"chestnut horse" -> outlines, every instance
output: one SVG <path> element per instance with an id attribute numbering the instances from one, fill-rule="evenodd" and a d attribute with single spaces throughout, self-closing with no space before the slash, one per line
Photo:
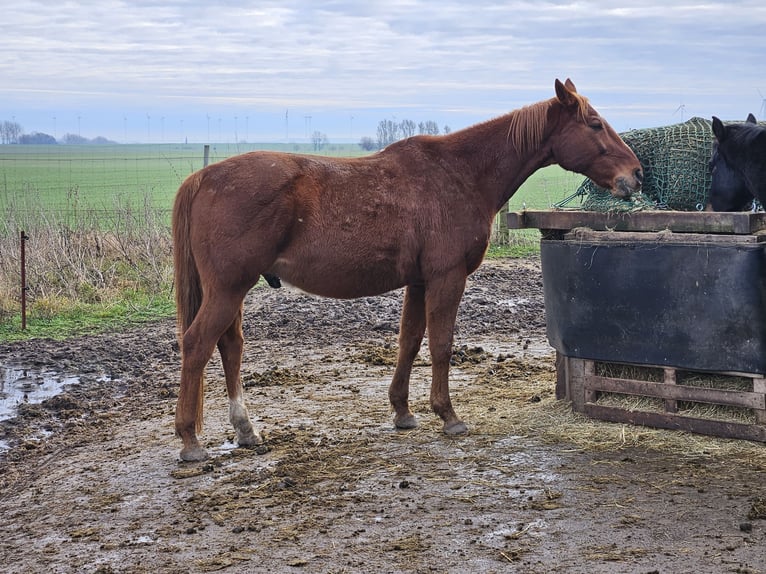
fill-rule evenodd
<path id="1" fill-rule="evenodd" d="M 279 278 L 309 293 L 338 298 L 370 296 L 405 287 L 397 361 L 389 391 L 396 428 L 411 429 L 418 424 L 408 404 L 410 371 L 426 330 L 432 360 L 431 407 L 442 420 L 445 434 L 467 433 L 467 428 L 454 411 L 449 397 L 448 374 L 456 315 L 468 276 L 480 265 L 488 246 L 493 217 L 525 180 L 540 167 L 556 163 L 586 176 L 624 198 L 641 188 L 642 170 L 637 157 L 570 82 L 555 81 L 555 97 L 446 136 L 416 136 L 393 144 L 378 153 L 366 157 L 341 159 L 266 152 L 247 153 L 213 164 L 189 176 L 177 192 L 173 212 L 175 282 L 182 360 L 175 428 L 183 443 L 181 460 L 202 460 L 208 455 L 196 438 L 202 421 L 203 371 L 217 344 L 222 359 L 229 400 L 229 416 L 240 446 L 259 444 L 244 403 L 240 372 L 243 347 L 242 319 L 243 299 L 262 274 L 278 286 Z"/>

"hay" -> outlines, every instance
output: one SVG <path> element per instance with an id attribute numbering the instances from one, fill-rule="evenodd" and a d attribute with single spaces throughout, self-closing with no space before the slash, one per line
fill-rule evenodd
<path id="1" fill-rule="evenodd" d="M 547 444 L 557 444 L 580 451 L 598 452 L 638 448 L 686 457 L 719 457 L 727 459 L 740 459 L 766 469 L 766 448 L 760 443 L 693 434 L 681 431 L 661 429 L 595 420 L 573 411 L 569 402 L 555 399 L 555 369 L 547 361 L 514 360 L 498 364 L 491 363 L 475 376 L 472 388 L 484 387 L 492 392 L 491 406 L 487 406 L 486 392 L 479 393 L 474 402 L 469 395 L 461 398 L 460 409 L 467 421 L 480 421 L 478 432 L 493 434 L 511 433 L 523 436 L 535 436 Z M 678 401 L 684 415 L 710 419 L 712 413 L 718 419 L 750 423 L 754 416 L 748 410 L 717 405 L 691 404 Z M 598 398 L 598 404 L 606 404 L 624 409 L 664 412 L 664 403 L 661 399 L 604 393 Z M 596 363 L 597 373 L 606 376 L 661 381 L 663 369 L 606 363 Z M 745 378 L 682 372 L 686 383 L 720 389 L 720 381 L 739 390 Z"/>
<path id="2" fill-rule="evenodd" d="M 756 420 L 755 412 L 748 408 L 688 401 L 677 401 L 677 415 L 690 417 L 746 424 L 754 424 Z M 749 377 L 711 373 L 704 373 L 678 370 L 676 374 L 676 385 L 719 390 L 753 392 L 753 380 Z M 596 375 L 613 378 L 663 383 L 665 370 L 662 368 L 603 362 L 595 362 Z M 600 392 L 596 404 L 618 408 L 629 411 L 637 411 L 661 413 L 666 412 L 664 400 L 658 398 L 617 393 Z"/>
<path id="3" fill-rule="evenodd" d="M 644 172 L 644 178 L 642 194 L 629 200 L 622 200 L 612 197 L 608 190 L 599 187 L 589 179 L 585 179 L 574 195 L 565 202 L 580 197 L 583 209 L 598 211 L 635 211 L 651 209 L 702 210 L 707 202 L 711 179 L 708 162 L 712 152 L 713 138 L 711 121 L 696 117 L 682 123 L 654 128 L 628 131 L 619 135 L 640 159 Z"/>
<path id="4" fill-rule="evenodd" d="M 613 407 L 632 412 L 634 411 L 653 412 L 658 413 L 665 412 L 664 401 L 660 399 L 642 396 L 616 393 L 601 392 L 596 400 L 596 404 L 603 406 Z"/>

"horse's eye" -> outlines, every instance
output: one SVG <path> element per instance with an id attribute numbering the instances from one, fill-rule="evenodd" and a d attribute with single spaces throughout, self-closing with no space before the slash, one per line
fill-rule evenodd
<path id="1" fill-rule="evenodd" d="M 600 119 L 594 119 L 589 122 L 589 127 L 592 129 L 597 131 L 603 129 L 603 124 Z"/>

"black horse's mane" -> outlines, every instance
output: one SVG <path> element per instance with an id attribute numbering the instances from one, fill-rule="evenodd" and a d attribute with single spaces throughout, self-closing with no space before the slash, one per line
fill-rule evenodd
<path id="1" fill-rule="evenodd" d="M 757 124 L 747 123 L 743 123 L 730 126 L 731 131 L 729 137 L 739 146 L 746 146 L 748 147 L 759 144 L 766 150 L 766 127 Z"/>

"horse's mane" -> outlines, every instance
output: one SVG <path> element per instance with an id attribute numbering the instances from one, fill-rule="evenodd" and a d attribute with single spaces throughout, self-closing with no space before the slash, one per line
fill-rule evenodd
<path id="1" fill-rule="evenodd" d="M 548 110 L 560 102 L 556 97 L 523 107 L 510 113 L 510 121 L 507 138 L 518 152 L 523 154 L 529 150 L 538 148 L 542 142 Z M 581 119 L 586 119 L 589 108 L 589 103 L 587 98 L 576 93 L 571 93 L 578 103 L 578 113 Z"/>
<path id="2" fill-rule="evenodd" d="M 766 127 L 757 124 L 744 123 L 731 126 L 733 128 L 730 133 L 732 138 L 738 145 L 749 146 L 755 143 L 760 138 L 763 145 L 766 145 Z"/>

